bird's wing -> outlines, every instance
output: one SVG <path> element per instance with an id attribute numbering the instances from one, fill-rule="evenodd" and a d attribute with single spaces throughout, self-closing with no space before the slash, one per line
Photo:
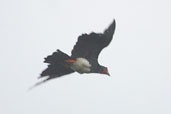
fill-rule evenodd
<path id="1" fill-rule="evenodd" d="M 74 72 L 73 70 L 69 68 L 70 67 L 66 65 L 68 64 L 65 65 L 64 61 L 71 58 L 71 57 L 59 50 L 57 50 L 57 51 L 53 53 L 53 54 L 46 57 L 44 62 L 47 63 L 49 63 L 48 68 L 47 68 L 42 72 L 40 77 L 49 76 L 48 78 L 52 79 L 53 78 L 58 77 Z"/>
<path id="2" fill-rule="evenodd" d="M 45 69 L 41 74 L 39 78 L 46 77 L 48 77 L 46 79 L 37 83 L 28 89 L 30 90 L 37 86 L 38 86 L 48 81 L 49 80 L 53 79 L 54 78 L 60 77 L 74 72 L 73 70 L 68 67 L 69 68 L 62 66 L 64 65 L 56 64 L 51 64 L 47 66 L 49 67 Z"/>
<path id="3" fill-rule="evenodd" d="M 47 77 L 46 79 L 42 81 L 37 83 L 32 87 L 30 89 L 34 88 L 34 87 L 39 85 L 51 79 L 63 76 L 74 72 L 68 65 L 63 63 L 64 60 L 72 58 L 70 57 L 66 54 L 59 50 L 57 50 L 57 51 L 53 53 L 53 54 L 46 57 L 44 62 L 49 64 L 47 68 L 42 72 L 39 78 L 46 77 Z"/>
<path id="4" fill-rule="evenodd" d="M 72 57 L 82 57 L 88 59 L 90 62 L 95 61 L 97 62 L 98 56 L 101 51 L 104 47 L 108 46 L 111 41 L 112 40 L 115 29 L 115 20 L 114 20 L 109 27 L 105 30 L 103 34 L 101 33 L 96 33 L 84 34 L 78 37 L 78 40 L 72 51 Z"/>
<path id="5" fill-rule="evenodd" d="M 52 64 L 48 65 L 48 69 L 47 67 L 41 74 L 40 77 L 43 77 L 48 76 L 48 78 L 53 79 L 51 78 L 61 77 L 61 76 L 69 74 L 75 72 L 73 70 L 66 66 L 65 66 L 58 64 Z"/>

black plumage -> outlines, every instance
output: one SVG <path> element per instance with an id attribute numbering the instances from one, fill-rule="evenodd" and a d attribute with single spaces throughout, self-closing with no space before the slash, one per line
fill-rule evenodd
<path id="1" fill-rule="evenodd" d="M 115 19 L 110 26 L 103 32 L 105 33 L 93 33 L 95 32 L 88 34 L 82 34 L 82 35 L 78 37 L 78 40 L 72 51 L 72 57 L 82 57 L 87 59 L 93 66 L 91 70 L 91 72 L 96 72 L 96 70 L 98 70 L 101 65 L 99 65 L 98 61 L 98 57 L 103 48 L 104 48 L 109 45 L 109 44 L 111 41 L 112 40 L 115 29 Z"/>
<path id="2" fill-rule="evenodd" d="M 49 63 L 48 68 L 46 69 L 42 72 L 40 77 L 43 77 L 48 76 L 48 79 L 53 79 L 51 78 L 59 77 L 64 75 L 69 74 L 75 71 L 73 71 L 73 70 L 66 66 L 68 64 L 64 64 L 64 62 L 62 61 L 64 61 L 71 58 L 71 57 L 67 55 L 59 50 L 56 51 L 58 52 L 55 52 L 51 55 L 44 59 L 46 60 L 43 62 L 48 63 Z"/>
<path id="3" fill-rule="evenodd" d="M 97 73 L 108 74 L 107 67 L 106 67 L 99 65 L 98 61 L 98 57 L 103 48 L 104 48 L 109 45 L 109 44 L 111 41 L 112 40 L 115 29 L 115 20 L 113 20 L 113 21 L 110 25 L 104 32 L 105 33 L 95 33 L 93 32 L 89 34 L 82 34 L 82 35 L 78 37 L 78 40 L 73 49 L 71 53 L 73 54 L 70 56 L 69 56 L 61 51 L 59 50 L 58 50 L 51 55 L 50 55 L 46 57 L 44 62 L 47 63 L 48 63 L 48 67 L 42 72 L 39 78 L 46 77 L 47 77 L 44 81 L 37 83 L 36 86 L 49 80 L 54 78 L 59 77 L 75 72 L 70 66 L 73 64 L 65 61 L 70 60 L 74 61 L 78 58 L 85 58 L 91 65 L 89 74 L 90 73 Z"/>

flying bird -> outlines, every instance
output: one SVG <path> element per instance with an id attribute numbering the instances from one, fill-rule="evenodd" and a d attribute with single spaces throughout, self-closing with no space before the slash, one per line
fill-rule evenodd
<path id="1" fill-rule="evenodd" d="M 48 66 L 41 74 L 39 78 L 46 77 L 48 77 L 46 79 L 42 81 L 35 84 L 35 86 L 39 85 L 49 80 L 59 77 L 76 72 L 81 73 L 79 74 L 88 73 L 96 73 L 105 74 L 109 76 L 110 75 L 108 71 L 107 67 L 103 66 L 98 63 L 98 57 L 103 48 L 107 47 L 111 41 L 112 40 L 115 29 L 116 24 L 114 19 L 113 21 L 109 26 L 103 33 L 95 33 L 93 32 L 89 34 L 83 34 L 78 37 L 78 40 L 75 45 L 71 53 L 71 56 L 70 56 L 59 50 L 55 51 L 52 55 L 47 56 L 43 62 L 48 64 Z"/>

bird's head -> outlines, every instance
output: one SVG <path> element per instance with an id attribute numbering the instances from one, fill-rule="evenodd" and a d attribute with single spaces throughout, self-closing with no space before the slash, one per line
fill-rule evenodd
<path id="1" fill-rule="evenodd" d="M 108 73 L 108 68 L 103 66 L 100 66 L 99 72 L 97 72 L 101 74 L 105 74 L 109 76 L 110 76 L 109 71 Z"/>

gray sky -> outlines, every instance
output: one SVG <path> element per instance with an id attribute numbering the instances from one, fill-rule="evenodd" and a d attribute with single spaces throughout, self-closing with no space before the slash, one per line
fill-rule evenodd
<path id="1" fill-rule="evenodd" d="M 1 73 L 0 86 L 1 91 L 0 96 L 0 113 L 3 114 L 170 114 L 171 112 L 171 58 L 171 12 L 171 0 L 83 0 L 9 0 L 0 0 L 0 53 L 1 51 L 0 61 Z M 47 66 L 43 62 L 43 58 L 50 54 L 58 48 L 69 54 L 79 35 L 83 33 L 98 32 L 102 32 L 111 22 L 115 17 L 117 26 L 114 39 L 108 48 L 104 49 L 99 58 L 100 63 L 108 67 L 111 77 L 105 75 L 93 74 L 88 74 L 80 75 L 76 73 L 50 81 L 28 92 L 27 89 L 32 85 L 38 81 L 37 78 L 41 72 Z"/>

